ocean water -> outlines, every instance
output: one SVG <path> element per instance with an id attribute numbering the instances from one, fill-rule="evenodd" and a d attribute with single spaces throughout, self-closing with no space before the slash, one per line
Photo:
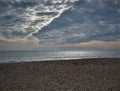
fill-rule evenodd
<path id="1" fill-rule="evenodd" d="M 120 52 L 112 51 L 67 51 L 49 50 L 50 51 L 45 50 L 35 51 L 30 50 L 28 51 L 0 51 L 0 63 L 5 63 L 18 62 L 22 62 L 37 61 L 46 61 L 50 60 L 48 61 L 53 60 L 63 60 L 76 59 L 80 59 L 95 58 L 120 58 L 119 53 Z"/>

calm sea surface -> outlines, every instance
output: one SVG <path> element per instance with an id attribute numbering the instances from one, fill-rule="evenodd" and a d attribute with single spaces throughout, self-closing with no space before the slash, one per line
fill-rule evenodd
<path id="1" fill-rule="evenodd" d="M 39 50 L 41 51 L 0 51 L 0 63 L 16 62 L 22 62 L 27 61 L 25 62 L 32 61 L 39 61 L 54 60 L 62 60 L 75 59 L 79 59 L 94 58 L 120 58 L 119 54 L 120 56 L 119 52 L 113 51 L 62 51 L 54 50 L 56 51 L 51 50 L 53 51 L 49 50 L 51 51 L 43 50 Z"/>

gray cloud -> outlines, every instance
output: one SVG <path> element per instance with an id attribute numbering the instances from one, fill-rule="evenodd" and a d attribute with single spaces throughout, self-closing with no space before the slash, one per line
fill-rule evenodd
<path id="1" fill-rule="evenodd" d="M 21 37 L 25 38 L 25 37 L 27 38 L 28 36 L 33 37 L 32 34 L 40 30 L 45 26 L 46 26 L 50 23 L 56 18 L 60 16 L 61 13 L 63 13 L 63 11 L 69 9 L 76 0 L 50 0 L 52 1 L 46 0 L 33 0 L 35 1 L 27 0 L 1 0 L 0 3 L 0 35 L 2 35 L 2 37 L 9 38 L 9 37 L 14 38 L 14 37 L 23 38 Z"/>
<path id="2" fill-rule="evenodd" d="M 10 39 L 19 38 L 19 39 L 31 37 L 39 39 L 41 44 L 45 45 L 50 44 L 56 45 L 80 43 L 94 40 L 107 41 L 119 41 L 120 35 L 119 37 L 120 31 L 120 2 L 119 0 L 33 0 L 35 1 L 27 0 L 1 0 L 0 3 L 0 37 L 3 37 L 9 40 Z"/>
<path id="3" fill-rule="evenodd" d="M 64 44 L 71 44 L 85 42 L 94 40 L 107 41 L 115 41 L 119 40 L 120 36 L 119 37 L 120 31 L 120 12 L 118 12 L 118 11 L 120 7 L 120 1 L 118 0 L 97 0 L 99 1 L 93 0 L 78 0 L 80 1 L 76 2 L 72 8 L 64 12 L 60 17 L 56 19 L 51 23 L 47 26 L 41 29 L 38 33 L 34 33 L 33 35 L 41 40 L 41 43 L 45 43 L 49 42 L 55 44 L 53 43 Z"/>

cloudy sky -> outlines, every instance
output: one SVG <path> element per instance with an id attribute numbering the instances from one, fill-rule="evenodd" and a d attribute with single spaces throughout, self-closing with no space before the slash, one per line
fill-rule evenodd
<path id="1" fill-rule="evenodd" d="M 119 48 L 120 44 L 120 0 L 0 0 L 0 50 L 15 49 L 35 49 L 48 48 L 52 48 L 57 47 L 55 48 L 64 47 L 69 47 L 90 48 Z"/>

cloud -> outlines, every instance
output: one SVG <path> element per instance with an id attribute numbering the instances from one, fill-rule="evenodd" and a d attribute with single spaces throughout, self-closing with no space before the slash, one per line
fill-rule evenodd
<path id="1" fill-rule="evenodd" d="M 1 0 L 0 3 L 0 31 L 2 36 L 0 37 L 9 38 L 13 38 L 15 37 L 20 38 L 24 37 L 23 38 L 35 37 L 31 35 L 33 34 L 31 33 L 35 33 L 42 29 L 43 27 L 48 25 L 50 23 L 56 18 L 60 16 L 65 10 L 69 9 L 76 0 L 50 0 L 52 1 L 46 0 L 33 0 L 35 1 L 27 0 Z"/>
<path id="2" fill-rule="evenodd" d="M 120 8 L 120 1 L 118 0 L 32 0 L 34 1 L 28 0 L 1 0 L 0 3 L 0 38 L 1 44 L 7 45 L 6 44 L 6 43 L 12 45 L 11 43 L 18 46 L 16 43 L 20 44 L 17 41 L 21 42 L 26 43 L 25 46 L 26 45 L 32 42 L 29 41 L 35 41 L 39 47 L 39 42 L 41 46 L 42 45 L 48 45 L 52 46 L 56 45 L 71 45 L 85 43 L 89 42 L 93 43 L 93 42 L 90 41 L 103 41 L 98 43 L 103 43 L 104 45 L 112 44 L 111 43 L 111 42 L 120 41 L 120 35 L 119 37 L 120 31 Z M 102 42 L 109 42 L 108 44 Z M 94 45 L 96 43 L 98 42 L 94 42 Z M 23 45 L 25 44 L 20 43 Z"/>
<path id="3" fill-rule="evenodd" d="M 16 38 L 9 40 L 4 39 L 6 38 L 0 38 L 0 50 L 32 50 L 37 49 L 42 46 L 39 44 L 39 41 L 34 39 L 35 40 L 30 40 L 22 38 L 23 39 Z"/>
<path id="4" fill-rule="evenodd" d="M 88 42 L 93 40 L 98 41 L 104 41 L 108 42 L 119 41 L 120 35 L 119 37 L 120 29 L 120 23 L 119 19 L 120 13 L 118 12 L 119 8 L 120 7 L 116 7 L 120 4 L 119 0 L 116 4 L 112 3 L 115 2 L 114 0 L 110 1 L 101 0 L 95 1 L 97 0 L 79 0 L 79 1 L 74 3 L 74 6 L 70 9 L 61 14 L 61 16 L 60 17 L 56 19 L 47 26 L 46 26 L 36 33 L 33 34 L 33 37 L 34 36 L 41 40 L 41 43 L 49 43 L 54 44 L 58 43 L 58 45 L 61 44 L 75 44 L 79 43 Z M 101 5 L 102 3 L 102 7 Z"/>
<path id="5" fill-rule="evenodd" d="M 116 41 L 114 42 L 110 42 L 98 41 L 94 41 L 93 39 L 93 41 L 81 43 L 79 44 L 67 45 L 68 46 L 79 47 L 92 48 L 92 47 L 95 48 L 95 47 L 98 48 L 120 48 L 120 42 Z"/>

